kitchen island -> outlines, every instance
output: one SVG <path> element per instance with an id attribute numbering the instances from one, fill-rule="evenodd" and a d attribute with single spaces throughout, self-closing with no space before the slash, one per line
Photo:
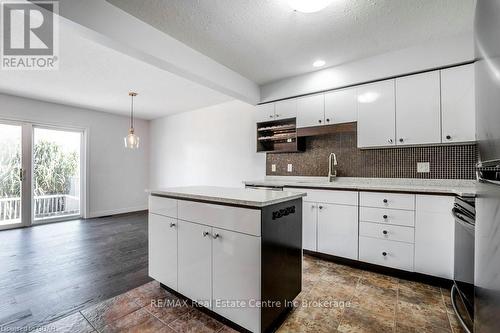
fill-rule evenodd
<path id="1" fill-rule="evenodd" d="M 238 329 L 243 329 L 253 332 L 265 332 L 274 330 L 284 318 L 294 299 L 301 292 L 302 256 L 302 197 L 307 194 L 238 188 L 202 187 L 185 187 L 151 190 L 149 200 L 149 275 L 164 287 L 194 301 L 205 308 L 237 325 Z"/>

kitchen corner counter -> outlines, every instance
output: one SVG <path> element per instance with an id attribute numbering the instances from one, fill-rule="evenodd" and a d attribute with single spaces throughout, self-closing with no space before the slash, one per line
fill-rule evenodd
<path id="1" fill-rule="evenodd" d="M 342 190 L 365 191 L 394 192 L 436 194 L 466 196 L 476 196 L 476 181 L 472 180 L 436 180 L 432 179 L 384 178 L 369 178 L 339 177 L 334 181 L 329 183 L 327 177 L 302 177 L 280 176 L 268 176 L 264 180 L 252 181 L 244 181 L 245 185 L 250 186 L 284 187 L 303 188 Z"/>
<path id="2" fill-rule="evenodd" d="M 170 188 L 149 190 L 149 193 L 154 196 L 168 197 L 172 198 L 222 204 L 260 208 L 300 198 L 307 195 L 304 193 L 281 191 L 262 191 L 253 189 L 243 188 L 218 187 L 210 186 L 191 186 L 189 187 L 176 187 Z"/>

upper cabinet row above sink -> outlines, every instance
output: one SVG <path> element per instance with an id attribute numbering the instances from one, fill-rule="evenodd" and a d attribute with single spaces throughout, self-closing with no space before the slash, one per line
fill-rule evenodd
<path id="1" fill-rule="evenodd" d="M 306 128 L 358 121 L 358 148 L 385 147 L 411 145 L 469 142 L 475 141 L 474 64 L 466 65 L 401 77 L 334 91 L 260 105 L 257 108 L 257 122 L 266 122 L 296 117 L 297 128 Z"/>

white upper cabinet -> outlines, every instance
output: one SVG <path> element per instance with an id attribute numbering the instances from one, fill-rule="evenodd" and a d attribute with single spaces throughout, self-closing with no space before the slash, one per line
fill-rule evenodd
<path id="1" fill-rule="evenodd" d="M 358 120 L 358 147 L 362 148 L 366 147 L 387 146 L 391 146 L 395 145 L 395 99 L 394 80 L 386 80 L 375 83 L 361 86 L 357 90 Z"/>
<path id="2" fill-rule="evenodd" d="M 325 121 L 325 103 L 324 94 L 320 94 L 297 99 L 297 127 L 299 128 L 324 125 Z"/>
<path id="3" fill-rule="evenodd" d="M 440 79 L 438 70 L 431 72 L 404 77 L 396 79 L 396 137 L 398 145 L 429 144 L 441 143 L 440 118 Z"/>
<path id="4" fill-rule="evenodd" d="M 271 121 L 275 120 L 275 104 L 273 103 L 269 103 L 267 104 L 257 105 L 256 108 L 256 122 L 264 122 Z"/>
<path id="5" fill-rule="evenodd" d="M 275 120 L 294 118 L 297 116 L 297 99 L 289 99 L 291 100 L 286 100 L 278 102 L 275 103 Z"/>
<path id="6" fill-rule="evenodd" d="M 475 141 L 475 103 L 474 80 L 474 67 L 472 63 L 468 65 L 441 70 L 441 99 L 442 115 L 442 142 L 445 143 Z"/>
<path id="7" fill-rule="evenodd" d="M 325 124 L 335 124 L 353 122 L 357 121 L 357 95 L 356 88 L 351 88 L 335 91 L 325 94 Z"/>

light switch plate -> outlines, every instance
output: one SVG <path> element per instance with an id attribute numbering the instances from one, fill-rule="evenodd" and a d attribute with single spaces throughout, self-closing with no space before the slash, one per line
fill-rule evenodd
<path id="1" fill-rule="evenodd" d="M 288 164 L 287 167 L 287 172 L 292 172 L 293 168 L 292 164 Z"/>
<path id="2" fill-rule="evenodd" d="M 271 166 L 271 170 L 272 172 L 276 172 L 276 164 L 272 164 Z"/>
<path id="3" fill-rule="evenodd" d="M 426 173 L 430 172 L 430 163 L 428 162 L 418 162 L 417 165 L 417 173 Z"/>

